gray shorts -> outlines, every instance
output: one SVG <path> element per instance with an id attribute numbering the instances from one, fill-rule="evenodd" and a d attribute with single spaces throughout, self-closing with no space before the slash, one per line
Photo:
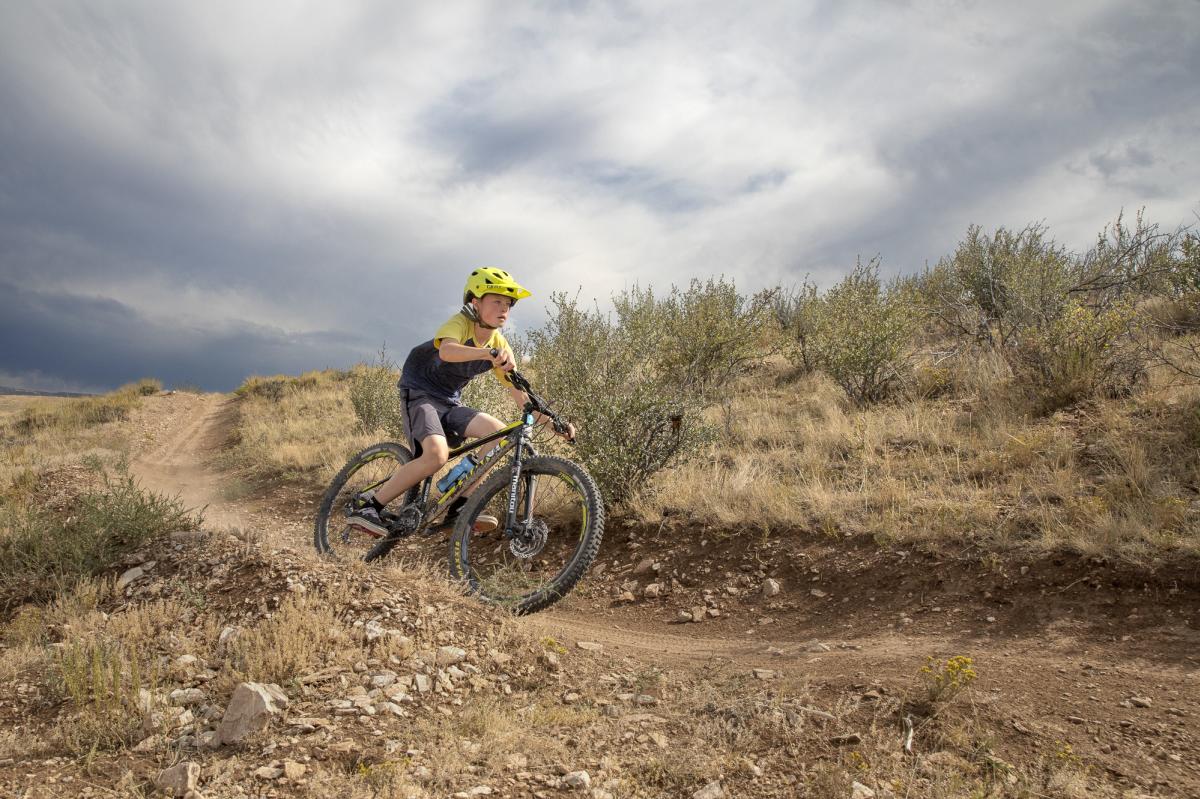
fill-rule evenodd
<path id="1" fill-rule="evenodd" d="M 482 412 L 462 405 L 456 405 L 437 398 L 424 395 L 410 396 L 407 390 L 402 390 L 401 395 L 405 408 L 404 420 L 405 432 L 415 448 L 424 439 L 431 435 L 444 436 L 452 449 L 465 442 L 467 425 Z"/>

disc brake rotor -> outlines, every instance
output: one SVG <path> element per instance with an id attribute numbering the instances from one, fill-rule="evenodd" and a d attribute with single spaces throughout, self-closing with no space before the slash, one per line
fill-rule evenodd
<path id="1" fill-rule="evenodd" d="M 549 527 L 540 519 L 535 519 L 522 525 L 511 540 L 509 546 L 511 552 L 516 557 L 525 560 L 531 559 L 542 551 L 548 539 Z"/>

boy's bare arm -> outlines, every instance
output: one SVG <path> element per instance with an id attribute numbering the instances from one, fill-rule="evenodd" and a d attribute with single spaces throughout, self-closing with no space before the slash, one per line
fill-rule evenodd
<path id="1" fill-rule="evenodd" d="M 501 368 L 511 368 L 511 360 L 505 350 L 501 349 L 498 356 L 493 359 L 489 349 L 464 345 L 453 339 L 443 338 L 438 348 L 438 353 L 442 360 L 447 362 L 456 363 L 478 360 L 488 360 L 496 367 Z"/>

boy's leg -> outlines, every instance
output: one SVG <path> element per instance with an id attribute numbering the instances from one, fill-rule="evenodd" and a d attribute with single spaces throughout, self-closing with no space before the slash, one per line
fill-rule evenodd
<path id="1" fill-rule="evenodd" d="M 404 431 L 410 442 L 419 442 L 420 455 L 398 469 L 387 482 L 375 491 L 375 499 L 380 510 L 386 505 L 442 468 L 448 458 L 449 446 L 441 417 L 444 406 L 432 399 L 423 397 L 411 398 L 408 391 L 402 391 L 401 396 L 404 407 Z"/>
<path id="2" fill-rule="evenodd" d="M 494 417 L 484 412 L 477 412 L 466 426 L 465 433 L 468 438 L 480 438 L 496 432 L 500 430 L 504 427 L 503 423 Z"/>
<path id="3" fill-rule="evenodd" d="M 382 485 L 371 494 L 361 495 L 355 499 L 356 508 L 349 518 L 352 524 L 376 535 L 383 536 L 390 532 L 388 519 L 383 516 L 384 506 L 393 499 L 403 494 L 426 477 L 437 472 L 445 462 L 448 446 L 444 436 L 432 435 L 422 440 L 421 445 L 423 452 L 421 456 L 403 465 Z"/>
<path id="4" fill-rule="evenodd" d="M 449 448 L 447 440 L 444 435 L 432 434 L 421 439 L 422 455 L 403 465 L 393 473 L 390 479 L 375 491 L 375 499 L 382 505 L 386 505 L 442 468 L 448 459 Z"/>

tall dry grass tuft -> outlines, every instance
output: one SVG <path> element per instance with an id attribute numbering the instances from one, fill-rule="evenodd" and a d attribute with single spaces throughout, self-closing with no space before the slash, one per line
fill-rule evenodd
<path id="1" fill-rule="evenodd" d="M 360 428 L 350 397 L 347 372 L 309 372 L 300 380 L 288 384 L 280 378 L 248 380 L 239 391 L 238 420 L 235 441 L 228 453 L 227 463 L 250 480 L 288 479 L 323 487 L 353 453 L 378 439 L 380 434 L 365 432 Z M 280 388 L 266 389 L 266 384 Z"/>
<path id="2" fill-rule="evenodd" d="M 275 683 L 286 686 L 302 676 L 323 667 L 351 663 L 361 651 L 337 616 L 336 609 L 345 605 L 346 596 L 319 594 L 290 596 L 271 617 L 238 635 L 229 648 L 227 659 L 228 665 L 221 680 L 222 692 L 230 692 L 237 683 L 245 681 Z M 214 648 L 216 635 L 209 644 Z"/>

